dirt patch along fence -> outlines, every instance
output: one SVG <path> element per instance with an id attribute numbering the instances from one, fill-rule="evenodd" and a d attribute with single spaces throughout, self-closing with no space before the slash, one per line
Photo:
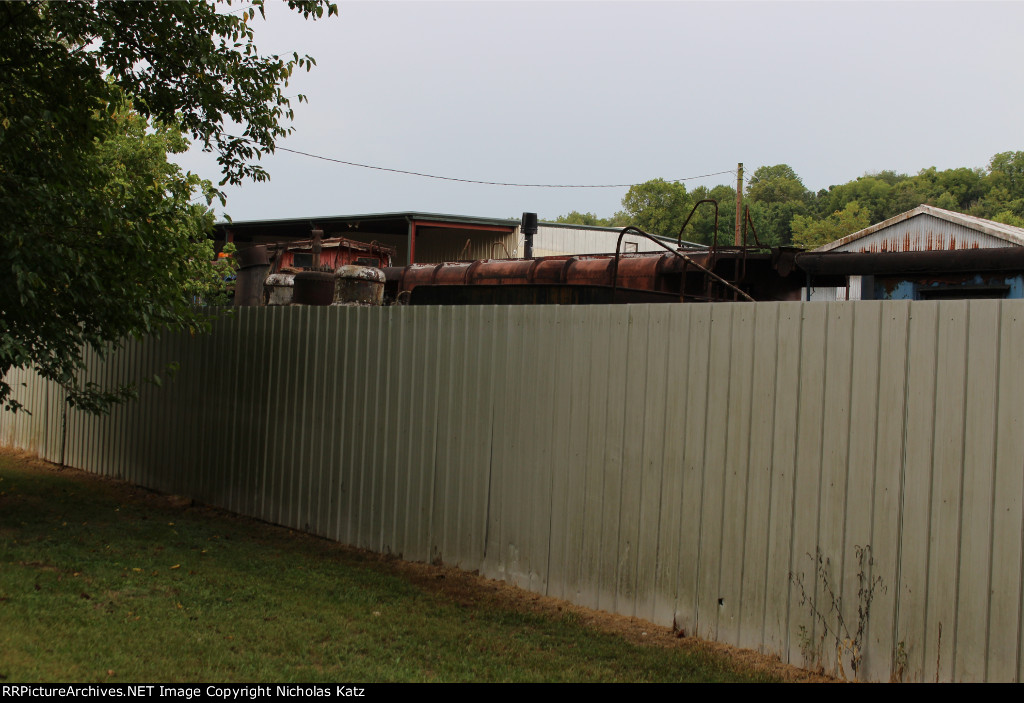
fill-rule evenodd
<path id="1" fill-rule="evenodd" d="M 822 665 L 870 680 L 1020 680 L 1024 459 L 1024 301 L 869 302 L 834 303 L 338 309 L 334 308 L 241 309 L 205 337 L 176 336 L 130 344 L 105 360 L 90 359 L 90 381 L 139 380 L 177 361 L 181 371 L 158 387 L 143 383 L 140 398 L 100 419 L 69 411 L 65 434 L 60 390 L 22 371 L 8 377 L 32 413 L 0 418 L 0 443 L 86 469 L 413 561 L 441 561 L 577 603 L 674 626 L 686 633 L 777 654 L 796 665 Z"/>

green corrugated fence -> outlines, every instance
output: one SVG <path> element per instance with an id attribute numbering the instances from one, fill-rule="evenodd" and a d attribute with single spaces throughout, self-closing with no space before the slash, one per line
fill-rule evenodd
<path id="1" fill-rule="evenodd" d="M 690 634 L 772 652 L 798 665 L 820 661 L 830 669 L 839 655 L 849 677 L 854 648 L 825 630 L 812 605 L 836 628 L 835 603 L 852 638 L 862 623 L 860 677 L 875 680 L 1020 680 L 1024 509 L 1024 301 L 984 301 L 717 304 L 560 307 L 251 308 L 219 321 L 210 336 L 166 335 L 89 362 L 90 379 L 109 384 L 163 374 L 163 385 L 142 384 L 140 399 L 97 419 L 70 410 L 63 442 L 61 391 L 26 371 L 11 372 L 17 394 L 34 414 L 3 415 L 0 442 L 69 464 L 409 560 L 440 560 L 562 599 L 678 627 Z M 876 582 L 867 618 L 858 618 L 858 589 Z M 162 371 L 170 361 L 182 366 L 172 380 Z"/>

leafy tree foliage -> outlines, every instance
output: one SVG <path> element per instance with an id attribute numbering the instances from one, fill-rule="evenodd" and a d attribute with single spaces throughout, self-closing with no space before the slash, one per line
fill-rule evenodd
<path id="1" fill-rule="evenodd" d="M 806 249 L 813 249 L 819 247 L 865 228 L 871 224 L 868 212 L 856 201 L 850 201 L 843 210 L 838 211 L 823 219 L 816 219 L 809 216 L 795 215 L 790 223 L 793 234 L 792 242 L 794 246 Z"/>
<path id="2" fill-rule="evenodd" d="M 563 223 L 587 226 L 604 226 L 605 220 L 589 212 L 583 213 L 574 210 L 566 215 L 558 216 L 555 221 L 559 223 Z"/>
<path id="3" fill-rule="evenodd" d="M 601 218 L 591 212 L 581 213 L 575 210 L 565 215 L 557 216 L 554 221 L 560 223 L 587 226 L 609 227 L 624 226 L 628 225 L 628 218 L 623 213 L 619 212 L 609 218 Z"/>
<path id="4" fill-rule="evenodd" d="M 987 190 L 976 205 L 972 208 L 971 213 L 1008 224 L 1024 227 L 1024 152 L 1003 152 L 994 156 L 990 162 L 989 171 L 985 179 Z"/>
<path id="5" fill-rule="evenodd" d="M 718 245 L 732 245 L 734 241 L 735 219 L 735 187 L 720 185 L 709 189 L 704 186 L 698 186 L 690 192 L 691 204 L 687 209 L 686 216 L 692 207 L 701 200 L 710 199 L 718 202 L 718 218 L 717 239 Z M 712 244 L 715 240 L 715 208 L 707 204 L 701 204 L 693 214 L 682 237 L 684 240 L 705 244 Z"/>
<path id="6" fill-rule="evenodd" d="M 942 206 L 937 202 L 945 190 L 923 189 L 917 177 L 895 174 L 890 171 L 882 174 L 869 174 L 837 186 L 833 186 L 814 197 L 806 214 L 817 219 L 825 219 L 845 209 L 850 203 L 855 202 L 865 211 L 870 222 L 879 222 L 924 203 Z M 954 204 L 948 197 L 942 201 L 946 205 Z"/>
<path id="7" fill-rule="evenodd" d="M 666 236 L 676 236 L 690 210 L 690 199 L 685 186 L 681 183 L 671 182 L 659 178 L 631 187 L 622 200 L 623 209 L 631 218 L 634 225 L 648 233 Z"/>
<path id="8" fill-rule="evenodd" d="M 756 201 L 749 202 L 750 214 L 761 244 L 768 247 L 789 246 L 792 242 L 791 223 L 794 217 L 806 213 L 808 209 L 807 204 L 801 200 L 765 203 Z"/>
<path id="9" fill-rule="evenodd" d="M 991 159 L 989 167 L 989 183 L 992 188 L 1004 188 L 1009 198 L 1017 199 L 1024 198 L 1024 151 L 1015 152 L 1004 152 L 997 154 Z"/>
<path id="10" fill-rule="evenodd" d="M 602 218 L 590 212 L 582 213 L 574 210 L 566 215 L 557 216 L 553 222 L 586 226 L 611 227 L 624 227 L 630 224 L 630 217 L 625 213 L 620 211 L 607 218 Z"/>
<path id="11" fill-rule="evenodd" d="M 281 124 L 294 116 L 291 101 L 281 90 L 295 69 L 309 69 L 316 62 L 309 56 L 260 55 L 255 47 L 252 23 L 256 13 L 264 14 L 264 0 L 256 0 L 241 14 L 220 14 L 215 2 L 192 0 L 168 3 L 122 2 L 42 2 L 4 3 L 0 12 L 0 26 L 3 30 L 0 59 L 6 78 L 17 78 L 12 88 L 34 88 L 50 99 L 51 119 L 83 121 L 89 116 L 81 110 L 86 105 L 95 110 L 102 103 L 116 103 L 121 91 L 130 96 L 141 114 L 168 122 L 173 120 L 206 150 L 216 151 L 226 182 L 237 184 L 248 178 L 263 180 L 268 175 L 254 160 L 273 150 L 275 141 L 292 131 Z M 287 5 L 310 19 L 337 13 L 337 7 L 324 0 L 288 0 Z M 68 107 L 53 101 L 56 92 L 73 100 Z M 241 134 L 229 134 L 224 125 L 238 124 Z M 70 80 L 59 86 L 52 85 L 54 74 Z M 4 108 L 4 118 L 20 114 Z"/>
<path id="12" fill-rule="evenodd" d="M 995 221 L 1014 226 L 1024 228 L 1024 217 L 1019 216 L 1010 210 L 1003 210 L 991 218 Z"/>
<path id="13" fill-rule="evenodd" d="M 787 164 L 763 166 L 755 170 L 747 184 L 745 199 L 760 242 L 767 246 L 793 245 L 816 247 L 870 225 L 925 204 L 1024 227 L 1024 151 L 1006 151 L 993 156 L 987 169 L 965 167 L 942 170 L 927 168 L 912 176 L 889 170 L 868 174 L 814 193 L 807 190 L 798 174 Z M 719 243 L 732 243 L 735 191 L 727 186 L 699 187 L 688 193 L 683 186 L 656 179 L 630 189 L 622 203 L 630 223 L 656 233 L 674 236 L 695 202 L 709 197 L 718 201 L 720 208 Z M 683 239 L 709 244 L 713 239 L 713 208 L 697 211 L 687 228 Z"/>
<path id="14" fill-rule="evenodd" d="M 625 211 L 617 213 L 609 222 L 612 226 L 634 225 L 647 232 L 673 238 L 677 237 L 696 203 L 704 199 L 713 199 L 719 201 L 718 241 L 722 244 L 732 244 L 735 215 L 733 204 L 736 191 L 728 186 L 717 186 L 711 189 L 702 186 L 689 193 L 682 183 L 654 179 L 631 187 L 621 202 Z M 694 212 L 682 235 L 683 240 L 709 244 L 713 242 L 715 234 L 715 211 L 713 206 L 703 205 Z"/>
<path id="15" fill-rule="evenodd" d="M 267 178 L 266 172 L 254 161 L 290 129 L 282 125 L 291 117 L 291 105 L 280 89 L 294 69 L 313 65 L 310 57 L 261 56 L 253 46 L 251 22 L 264 3 L 257 0 L 241 14 L 219 14 L 214 3 L 197 1 L 172 3 L 38 2 L 0 3 L 0 226 L 0 257 L 5 275 L 0 284 L 0 379 L 10 369 L 30 366 L 67 389 L 69 401 L 96 412 L 131 393 L 129 389 L 104 390 L 76 382 L 85 345 L 101 352 L 128 333 L 138 336 L 164 328 L 200 329 L 207 322 L 189 305 L 194 295 L 205 293 L 221 279 L 206 237 L 212 224 L 207 208 L 194 204 L 193 197 L 216 195 L 210 185 L 166 162 L 166 154 L 187 148 L 179 128 L 207 149 L 217 151 L 225 182 Z M 291 0 L 287 5 L 311 18 L 337 13 L 335 7 L 322 0 Z M 0 381 L 0 407 L 16 408 L 8 383 Z M 237 137 L 227 132 L 229 123 L 239 124 Z"/>
<path id="16" fill-rule="evenodd" d="M 126 108 L 104 119 L 94 150 L 84 152 L 76 164 L 78 181 L 56 209 L 48 199 L 51 193 L 35 188 L 18 189 L 29 198 L 11 203 L 4 210 L 16 216 L 18 230 L 1 225 L 0 256 L 10 277 L 0 285 L 0 357 L 5 368 L 34 365 L 41 374 L 64 385 L 70 403 L 95 412 L 130 395 L 131 388 L 109 390 L 74 382 L 84 346 L 103 351 L 107 343 L 163 327 L 199 329 L 205 325 L 191 305 L 199 299 L 216 302 L 229 269 L 213 263 L 215 255 L 209 235 L 213 222 L 212 210 L 193 200 L 194 196 L 212 196 L 212 185 L 168 162 L 166 154 L 186 151 L 188 144 L 176 128 L 162 126 L 150 131 L 144 118 Z M 15 407 L 8 384 L 1 383 L 0 395 L 8 407 Z M 36 213 L 34 207 L 50 209 Z"/>
<path id="17" fill-rule="evenodd" d="M 757 168 L 747 184 L 747 197 L 754 202 L 767 204 L 806 200 L 808 193 L 802 181 L 791 167 L 786 164 Z"/>
<path id="18" fill-rule="evenodd" d="M 755 170 L 747 186 L 746 200 L 750 207 L 751 217 L 762 244 L 769 246 L 790 245 L 792 237 L 790 223 L 795 216 L 805 214 L 811 195 L 796 172 L 787 163 L 773 166 L 764 166 Z"/>

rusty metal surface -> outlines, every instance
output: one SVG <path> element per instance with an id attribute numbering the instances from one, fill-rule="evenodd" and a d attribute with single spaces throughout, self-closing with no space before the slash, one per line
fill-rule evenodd
<path id="1" fill-rule="evenodd" d="M 453 262 L 437 264 L 420 264 L 407 267 L 384 268 L 388 281 L 399 281 L 401 290 L 411 290 L 420 284 L 449 285 L 529 284 L 536 283 L 585 283 L 611 285 L 614 257 L 607 255 L 545 257 L 533 259 L 491 260 L 479 260 L 471 262 Z M 622 258 L 621 275 L 624 280 L 636 278 L 648 284 L 631 287 L 650 289 L 662 257 L 657 255 L 627 255 Z"/>
<path id="2" fill-rule="evenodd" d="M 334 299 L 334 277 L 332 273 L 317 271 L 303 271 L 295 274 L 294 281 L 293 303 L 300 305 L 326 306 L 331 304 Z"/>
<path id="3" fill-rule="evenodd" d="M 312 268 L 328 269 L 332 270 L 345 265 L 356 265 L 360 263 L 387 266 L 391 265 L 395 253 L 395 249 L 376 242 L 366 243 L 340 237 L 324 239 L 319 243 L 319 252 L 316 251 L 316 238 L 309 240 L 276 243 L 265 245 L 277 258 L 275 264 L 276 270 L 295 268 L 295 254 L 308 254 L 315 258 L 319 254 L 319 262 L 312 263 Z"/>
<path id="4" fill-rule="evenodd" d="M 333 305 L 382 305 L 385 279 L 384 274 L 380 269 L 363 266 L 350 266 L 340 266 L 334 274 L 334 288 Z"/>
<path id="5" fill-rule="evenodd" d="M 614 276 L 615 258 L 609 255 L 564 256 L 508 260 L 483 260 L 385 268 L 385 275 L 395 291 L 412 290 L 419 285 L 523 285 L 530 284 L 611 285 Z M 619 267 L 619 281 L 626 287 L 656 291 L 660 273 L 667 273 L 665 256 L 640 254 L 622 256 Z"/>
<path id="6" fill-rule="evenodd" d="M 614 254 L 544 257 L 531 260 L 519 259 L 486 259 L 469 262 L 454 262 L 385 268 L 387 299 L 393 300 L 421 285 L 527 285 L 532 284 L 612 286 L 682 295 L 685 301 L 732 300 L 743 296 L 723 285 L 709 293 L 707 284 L 708 272 L 757 300 L 797 300 L 804 276 L 793 269 L 789 252 L 778 255 L 768 252 L 729 248 L 716 251 L 686 251 L 685 257 L 669 252 L 662 254 L 620 254 L 617 265 Z M 783 273 L 776 269 L 776 263 L 788 264 Z"/>
<path id="7" fill-rule="evenodd" d="M 961 250 L 979 248 L 999 248 L 1024 245 L 1024 229 L 1010 225 L 926 205 L 922 205 L 818 248 L 816 252 L 839 251 L 870 252 L 923 251 L 930 250 Z"/>
<path id="8" fill-rule="evenodd" d="M 334 273 L 335 278 L 362 280 L 382 284 L 386 281 L 383 271 L 379 268 L 355 265 L 346 265 L 338 268 Z"/>
<path id="9" fill-rule="evenodd" d="M 487 284 L 466 286 L 452 285 L 419 285 L 410 295 L 409 305 L 582 305 L 605 304 L 672 303 L 679 302 L 681 298 L 677 294 L 594 285 L 538 284 L 504 285 Z"/>
<path id="10" fill-rule="evenodd" d="M 750 214 L 749 205 L 744 208 L 744 218 L 742 234 L 744 244 L 748 241 L 746 234 L 748 226 L 753 235 L 754 242 L 756 249 L 766 249 L 759 241 L 753 220 Z"/>
<path id="11" fill-rule="evenodd" d="M 715 214 L 714 241 L 717 245 L 717 238 L 719 226 L 719 214 L 718 201 L 711 199 L 703 199 L 696 202 L 681 227 L 677 239 L 677 247 L 681 249 L 683 241 L 682 236 L 687 225 L 697 210 L 698 206 L 704 203 L 709 203 L 714 205 Z"/>
<path id="12" fill-rule="evenodd" d="M 617 236 L 614 255 L 602 254 L 495 260 L 485 259 L 384 269 L 387 277 L 386 296 L 393 301 L 423 285 L 442 286 L 521 285 L 608 286 L 612 288 L 611 300 L 615 299 L 614 291 L 617 287 L 676 294 L 681 302 L 702 301 L 794 300 L 799 298 L 799 283 L 793 275 L 792 257 L 769 251 L 760 247 L 717 247 L 718 207 L 716 200 L 704 199 L 695 205 L 680 231 L 676 249 L 671 247 L 659 238 L 632 226 L 621 229 Z M 709 250 L 682 250 L 682 233 L 699 205 L 712 204 L 716 209 L 715 243 Z M 646 240 L 667 253 L 622 254 L 622 241 L 627 235 Z"/>
<path id="13" fill-rule="evenodd" d="M 233 300 L 233 305 L 237 307 L 248 306 L 257 306 L 263 304 L 263 286 L 269 270 L 269 264 L 251 265 L 240 269 L 236 272 L 236 276 Z"/>
<path id="14" fill-rule="evenodd" d="M 267 247 L 262 245 L 257 245 L 238 249 L 234 255 L 239 269 L 244 269 L 253 266 L 269 265 L 269 255 Z"/>
<path id="15" fill-rule="evenodd" d="M 269 306 L 287 306 L 292 304 L 294 291 L 294 274 L 288 273 L 273 273 L 266 278 L 263 284 L 263 297 L 264 305 Z"/>
<path id="16" fill-rule="evenodd" d="M 870 295 L 872 299 L 887 300 L 939 300 L 995 298 L 1000 299 L 1024 297 L 1024 275 L 1020 272 L 961 272 L 935 273 L 914 276 L 896 275 L 865 277 L 871 284 Z"/>
<path id="17" fill-rule="evenodd" d="M 726 280 L 712 271 L 707 267 L 697 262 L 691 257 L 679 251 L 674 251 L 650 235 L 634 227 L 626 227 L 621 231 L 617 242 L 612 279 L 613 290 L 618 284 L 618 270 L 621 259 L 620 250 L 623 237 L 630 232 L 647 238 L 669 251 L 672 256 L 677 257 L 683 261 L 685 265 L 692 265 L 705 275 L 707 296 L 709 300 L 716 299 L 714 288 L 715 284 L 724 285 L 734 296 L 734 300 L 740 297 L 753 303 L 754 299 L 735 285 L 741 278 L 737 267 L 737 274 L 733 282 Z M 685 280 L 680 290 L 681 300 L 685 298 Z M 715 204 L 716 210 L 716 238 L 717 236 L 717 202 L 713 200 L 697 202 L 710 202 Z M 745 248 L 742 252 L 745 260 L 746 252 Z"/>
<path id="18" fill-rule="evenodd" d="M 333 305 L 381 305 L 383 301 L 383 283 L 361 279 L 343 278 L 339 277 L 335 279 Z"/>

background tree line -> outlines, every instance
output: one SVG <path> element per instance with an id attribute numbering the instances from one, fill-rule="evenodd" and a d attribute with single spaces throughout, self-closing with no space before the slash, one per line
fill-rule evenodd
<path id="1" fill-rule="evenodd" d="M 746 183 L 744 198 L 760 242 L 767 246 L 797 246 L 812 249 L 923 204 L 927 204 L 1024 228 L 1024 151 L 1008 151 L 994 155 L 986 168 L 923 169 L 915 175 L 899 174 L 890 170 L 866 175 L 816 192 L 807 189 L 796 172 L 787 163 L 757 168 Z M 556 218 L 556 222 L 617 227 L 633 225 L 652 233 L 675 238 L 695 203 L 706 198 L 718 200 L 720 208 L 718 234 L 720 243 L 732 244 L 735 219 L 735 188 L 725 185 L 687 189 L 683 183 L 669 182 L 659 178 L 631 187 L 622 200 L 623 209 L 607 218 L 574 211 Z M 714 208 L 703 205 L 694 215 L 682 236 L 686 240 L 709 245 L 714 237 Z"/>

